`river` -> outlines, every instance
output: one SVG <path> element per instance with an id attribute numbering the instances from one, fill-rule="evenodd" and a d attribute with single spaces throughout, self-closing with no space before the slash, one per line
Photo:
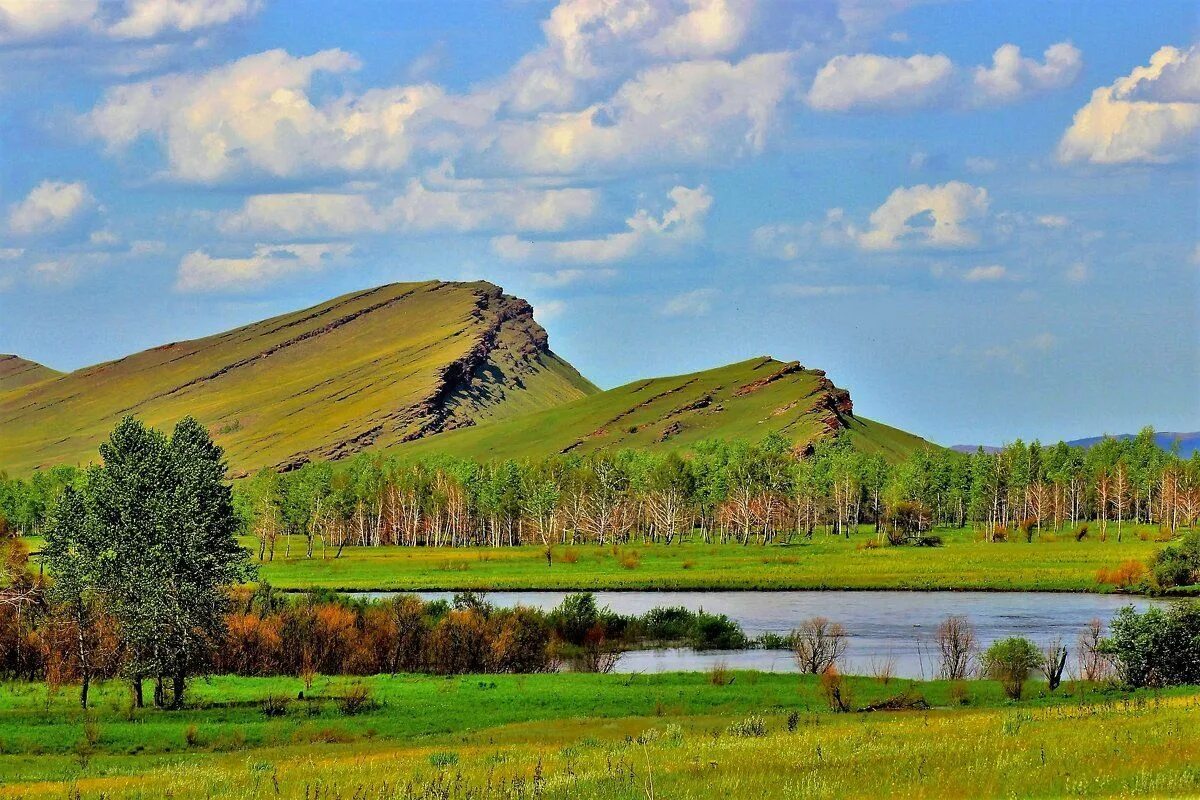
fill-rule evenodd
<path id="1" fill-rule="evenodd" d="M 848 632 L 848 648 L 842 671 L 853 674 L 871 674 L 878 665 L 890 660 L 896 677 L 934 678 L 937 662 L 934 636 L 939 623 L 950 614 L 963 615 L 971 622 L 981 647 L 1006 636 L 1022 635 L 1041 645 L 1059 637 L 1073 652 L 1077 637 L 1094 617 L 1107 623 L 1119 608 L 1131 604 L 1142 610 L 1155 602 L 1143 597 L 1075 593 L 1001 592 L 811 591 L 617 592 L 594 592 L 598 604 L 623 614 L 641 614 L 657 606 L 677 606 L 723 614 L 738 622 L 751 639 L 764 632 L 787 633 L 808 617 L 823 616 L 842 624 Z M 770 671 L 796 671 L 790 653 L 782 650 L 698 651 L 684 648 L 658 648 L 625 653 L 617 664 L 616 672 L 704 671 L 719 663 L 731 668 Z M 487 601 L 501 608 L 521 605 L 547 610 L 559 605 L 567 593 L 552 591 L 499 591 L 486 593 Z M 452 599 L 453 592 L 417 592 L 424 600 Z M 383 597 L 391 593 L 369 593 L 369 597 Z"/>

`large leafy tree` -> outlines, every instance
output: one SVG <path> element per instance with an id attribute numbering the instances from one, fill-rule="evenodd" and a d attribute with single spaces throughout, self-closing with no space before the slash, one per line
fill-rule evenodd
<path id="1" fill-rule="evenodd" d="M 54 552 L 71 554 L 64 562 L 76 575 L 100 592 L 120 624 L 139 703 L 142 677 L 156 677 L 155 702 L 167 704 L 164 681 L 170 679 L 172 706 L 181 704 L 187 679 L 203 667 L 211 647 L 223 634 L 228 585 L 254 577 L 248 553 L 238 546 L 235 536 L 240 524 L 225 477 L 222 450 L 211 441 L 205 428 L 189 417 L 177 424 L 170 438 L 129 416 L 120 422 L 100 450 L 104 465 L 92 468 L 88 482 L 88 499 L 81 512 L 72 499 Z"/>

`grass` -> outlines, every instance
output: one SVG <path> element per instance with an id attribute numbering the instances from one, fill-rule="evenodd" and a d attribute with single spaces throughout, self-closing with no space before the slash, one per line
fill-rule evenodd
<path id="1" fill-rule="evenodd" d="M 543 551 L 534 545 L 512 548 L 347 548 L 340 559 L 303 559 L 303 542 L 293 541 L 292 558 L 285 559 L 281 542 L 274 562 L 261 564 L 260 576 L 277 587 L 289 589 L 328 588 L 350 590 L 556 589 L 561 590 L 856 589 L 1073 591 L 1110 592 L 1118 587 L 1097 582 L 1098 573 L 1129 560 L 1145 561 L 1161 546 L 1152 540 L 1157 533 L 1144 526 L 1137 532 L 1127 527 L 1123 542 L 1117 543 L 1114 529 L 1105 542 L 1094 534 L 1080 543 L 1068 535 L 1026 542 L 986 543 L 969 530 L 942 529 L 943 548 L 899 547 L 864 548 L 861 544 L 873 538 L 866 528 L 849 539 L 817 533 L 810 543 L 788 545 L 684 544 L 635 546 L 617 549 L 588 546 L 558 547 L 553 567 L 547 567 Z"/>
<path id="2" fill-rule="evenodd" d="M 70 690 L 52 694 L 38 684 L 0 685 L 0 798 L 123 797 L 353 797 L 702 798 L 893 796 L 918 797 L 1190 796 L 1200 791 L 1200 693 L 1186 688 L 1155 694 L 1064 686 L 1051 696 L 1042 684 L 1030 684 L 1028 700 L 1011 704 L 992 681 L 967 682 L 962 703 L 949 683 L 849 679 L 858 707 L 905 691 L 923 696 L 933 708 L 925 711 L 832 714 L 813 677 L 734 672 L 729 683 L 714 685 L 705 674 L 379 677 L 363 679 L 377 705 L 353 717 L 343 716 L 333 698 L 348 691 L 350 680 L 318 678 L 303 700 L 290 700 L 283 716 L 264 715 L 260 703 L 271 694 L 294 698 L 305 687 L 295 679 L 217 678 L 193 685 L 185 711 L 129 711 L 126 687 L 107 683 L 96 688 L 97 706 L 86 715 L 75 708 Z"/>

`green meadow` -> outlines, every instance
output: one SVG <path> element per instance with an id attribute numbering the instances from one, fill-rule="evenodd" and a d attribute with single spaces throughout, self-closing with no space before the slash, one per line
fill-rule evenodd
<path id="1" fill-rule="evenodd" d="M 1145 562 L 1161 546 L 1156 528 L 1126 526 L 1120 543 L 1113 526 L 1104 542 L 1094 533 L 1078 543 L 1069 533 L 1036 535 L 1033 541 L 987 542 L 970 529 L 939 529 L 942 547 L 872 547 L 873 531 L 866 526 L 849 538 L 822 534 L 791 544 L 750 545 L 695 542 L 614 547 L 588 545 L 555 547 L 553 565 L 548 567 L 543 549 L 534 545 L 506 548 L 346 547 L 338 558 L 334 549 L 315 550 L 313 559 L 304 558 L 303 541 L 295 537 L 285 558 L 286 542 L 279 542 L 274 560 L 260 564 L 260 578 L 285 589 L 395 590 L 522 589 L 595 590 L 815 589 L 990 590 L 1110 592 L 1122 587 L 1098 580 L 1102 570 L 1114 570 L 1127 561 Z"/>
<path id="2" fill-rule="evenodd" d="M 365 679 L 215 678 L 192 685 L 188 708 L 178 711 L 132 710 L 127 686 L 109 682 L 96 688 L 96 706 L 85 715 L 76 708 L 73 692 L 32 684 L 5 684 L 0 692 L 0 798 L 76 798 L 412 798 L 883 797 L 1194 796 L 1200 788 L 1200 694 L 1194 689 L 1131 693 L 1068 683 L 1052 694 L 1041 683 L 1030 683 L 1023 702 L 1005 701 L 999 686 L 989 681 L 950 683 L 848 678 L 856 708 L 903 696 L 915 710 L 832 713 L 816 677 L 736 671 L 715 682 L 708 674 L 602 675 L 379 676 Z M 349 710 L 343 698 L 357 691 L 368 698 L 359 708 Z"/>

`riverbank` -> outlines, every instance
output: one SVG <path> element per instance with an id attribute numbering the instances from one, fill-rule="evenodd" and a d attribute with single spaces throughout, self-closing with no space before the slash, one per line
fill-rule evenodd
<path id="1" fill-rule="evenodd" d="M 1130 527 L 1118 543 L 1113 530 L 1105 542 L 1093 535 L 1079 542 L 1069 535 L 1040 534 L 1031 541 L 986 542 L 969 529 L 938 529 L 942 547 L 874 546 L 875 537 L 866 529 L 848 538 L 818 534 L 811 540 L 790 544 L 755 545 L 686 543 L 599 547 L 592 545 L 555 547 L 550 567 L 541 547 L 481 548 L 346 547 L 336 559 L 334 549 L 316 549 L 313 559 L 303 558 L 304 542 L 294 537 L 287 558 L 285 541 L 278 544 L 274 560 L 260 564 L 260 577 L 278 588 L 293 590 L 322 588 L 340 591 L 580 590 L 694 591 L 713 590 L 854 590 L 1120 592 L 1128 587 L 1100 580 L 1130 562 L 1145 563 L 1161 546 L 1156 529 Z"/>
<path id="2" fill-rule="evenodd" d="M 902 696 L 919 710 L 832 714 L 817 678 L 736 671 L 717 684 L 704 674 L 617 675 L 380 676 L 362 679 L 316 677 L 311 686 L 292 678 L 217 678 L 193 683 L 184 711 L 130 710 L 126 686 L 110 682 L 94 688 L 95 708 L 83 715 L 69 689 L 49 694 L 42 684 L 3 684 L 0 689 L 0 798 L 171 796 L 175 798 L 432 797 L 438 785 L 480 797 L 642 798 L 651 779 L 658 797 L 1002 796 L 1190 795 L 1200 791 L 1200 739 L 1182 734 L 1200 721 L 1200 689 L 1179 688 L 1153 694 L 1066 684 L 1054 693 L 1031 681 L 1025 700 L 1012 704 L 993 681 L 921 682 L 848 678 L 847 687 L 856 709 Z M 357 686 L 367 687 L 369 701 L 351 715 L 339 700 Z M 1121 758 L 1112 758 L 1113 737 L 1120 734 Z"/>

